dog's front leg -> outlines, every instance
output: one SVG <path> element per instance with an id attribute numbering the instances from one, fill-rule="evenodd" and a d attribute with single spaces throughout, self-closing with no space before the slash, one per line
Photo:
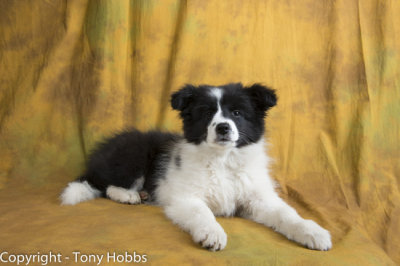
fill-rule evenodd
<path id="1" fill-rule="evenodd" d="M 177 224 L 186 231 L 190 233 L 193 239 L 196 243 L 200 243 L 203 247 L 213 251 L 221 250 L 225 248 L 227 241 L 227 236 L 223 229 L 216 220 L 214 215 L 207 205 L 202 200 L 195 198 L 191 198 L 189 199 L 173 201 L 165 207 L 165 214 L 176 224 Z"/>
<path id="2" fill-rule="evenodd" d="M 332 246 L 330 233 L 312 220 L 306 220 L 300 217 L 295 210 L 276 195 L 271 195 L 267 198 L 256 198 L 250 201 L 248 212 L 243 215 L 248 218 L 272 228 L 278 232 L 284 235 L 289 239 L 299 243 L 311 249 L 322 250 L 329 250 Z"/>

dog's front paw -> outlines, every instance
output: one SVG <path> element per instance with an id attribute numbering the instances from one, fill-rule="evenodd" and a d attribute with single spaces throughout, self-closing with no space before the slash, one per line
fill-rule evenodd
<path id="1" fill-rule="evenodd" d="M 217 223 L 215 225 L 206 227 L 195 231 L 192 236 L 193 236 L 193 240 L 197 243 L 201 243 L 202 247 L 206 248 L 211 251 L 218 251 L 224 249 L 227 243 L 227 236 L 222 227 Z"/>
<path id="2" fill-rule="evenodd" d="M 301 223 L 293 230 L 295 231 L 293 236 L 295 241 L 299 242 L 305 246 L 310 249 L 320 250 L 325 251 L 331 249 L 332 245 L 330 233 L 325 229 L 320 226 L 312 220 L 305 220 Z"/>

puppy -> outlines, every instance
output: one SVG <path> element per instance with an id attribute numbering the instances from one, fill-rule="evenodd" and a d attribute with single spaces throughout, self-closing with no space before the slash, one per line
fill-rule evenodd
<path id="1" fill-rule="evenodd" d="M 171 96 L 171 105 L 173 109 L 178 110 L 183 121 L 183 136 L 155 131 L 144 133 L 137 131 L 124 132 L 109 139 L 97 147 L 90 157 L 85 173 L 74 182 L 69 183 L 61 195 L 61 204 L 70 205 L 102 196 L 121 203 L 138 204 L 145 200 L 163 206 L 166 216 L 190 234 L 195 242 L 212 251 L 223 250 L 227 243 L 227 235 L 214 216 L 231 216 L 236 215 L 266 225 L 290 239 L 311 249 L 328 250 L 332 247 L 330 233 L 313 221 L 301 218 L 296 211 L 282 200 L 274 189 L 274 183 L 267 172 L 269 159 L 264 150 L 264 119 L 268 110 L 276 105 L 277 99 L 274 90 L 258 84 L 246 88 L 239 83 L 220 86 L 197 86 L 187 85 Z"/>

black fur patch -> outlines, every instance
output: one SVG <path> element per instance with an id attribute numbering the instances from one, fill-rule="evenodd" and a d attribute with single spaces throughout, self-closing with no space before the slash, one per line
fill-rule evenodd
<path id="1" fill-rule="evenodd" d="M 85 180 L 94 187 L 103 192 L 111 185 L 124 188 L 130 188 L 135 181 L 141 177 L 145 177 L 145 181 L 143 189 L 152 194 L 156 185 L 156 180 L 165 174 L 165 169 L 170 157 L 170 146 L 177 142 L 181 137 L 174 134 L 164 133 L 155 131 L 143 132 L 135 130 L 121 133 L 103 142 L 91 153 L 85 174 L 79 178 L 81 182 Z"/>

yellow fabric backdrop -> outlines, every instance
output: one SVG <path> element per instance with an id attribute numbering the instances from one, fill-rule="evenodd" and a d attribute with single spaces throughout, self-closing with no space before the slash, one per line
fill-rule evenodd
<path id="1" fill-rule="evenodd" d="M 154 264 L 179 262 L 188 264 L 225 263 L 316 265 L 320 264 L 361 265 L 389 265 L 400 261 L 400 2 L 393 0 L 292 1 L 288 0 L 231 1 L 203 0 L 175 1 L 171 0 L 153 1 L 20 0 L 0 2 L 0 249 L 18 253 L 58 251 L 66 255 L 74 250 L 95 254 L 114 250 L 146 253 Z M 246 84 L 260 82 L 276 88 L 280 103 L 270 113 L 266 122 L 270 156 L 276 159 L 271 171 L 281 186 L 281 194 L 305 217 L 314 219 L 333 233 L 333 249 L 327 253 L 306 250 L 264 227 L 238 218 L 218 218 L 228 233 L 228 246 L 223 252 L 209 253 L 192 244 L 189 236 L 171 224 L 157 207 L 123 205 L 101 199 L 71 207 L 60 207 L 57 198 L 62 188 L 81 172 L 88 153 L 96 141 L 116 131 L 129 127 L 136 127 L 143 130 L 155 128 L 179 131 L 182 125 L 169 106 L 169 94 L 185 83 L 221 84 L 240 81 Z"/>

